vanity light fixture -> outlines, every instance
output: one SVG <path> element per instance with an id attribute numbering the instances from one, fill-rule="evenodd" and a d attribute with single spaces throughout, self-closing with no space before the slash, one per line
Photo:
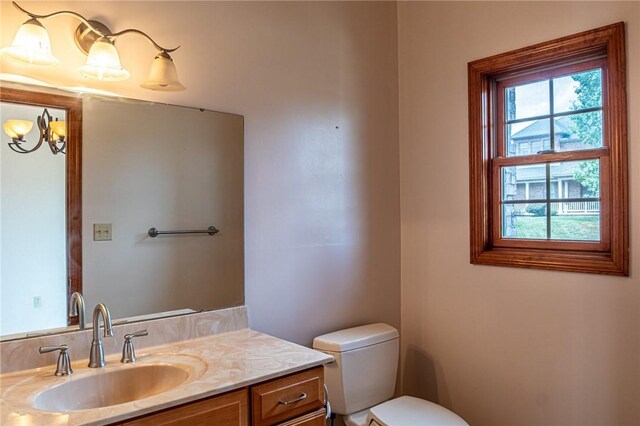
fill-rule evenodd
<path id="1" fill-rule="evenodd" d="M 145 37 L 159 52 L 155 57 L 152 63 L 149 78 L 141 87 L 152 90 L 161 91 L 182 91 L 186 88 L 179 82 L 175 65 L 169 54 L 179 48 L 166 48 L 159 45 L 147 34 L 137 29 L 127 29 L 114 33 L 105 25 L 98 21 L 85 19 L 82 15 L 72 11 L 59 11 L 44 15 L 35 14 L 24 9 L 16 3 L 12 2 L 15 7 L 30 17 L 19 29 L 11 46 L 0 49 L 0 55 L 21 63 L 41 67 L 51 67 L 56 65 L 60 62 L 52 55 L 49 36 L 46 30 L 39 20 L 61 15 L 71 15 L 82 22 L 75 30 L 74 37 L 77 47 L 88 55 L 86 63 L 78 69 L 87 78 L 105 81 L 121 81 L 129 78 L 130 73 L 122 67 L 117 50 L 114 43 L 119 37 L 125 34 L 134 33 Z"/>
<path id="2" fill-rule="evenodd" d="M 23 154 L 34 152 L 46 141 L 54 155 L 60 153 L 65 154 L 66 142 L 66 123 L 53 118 L 46 108 L 36 121 L 39 129 L 39 139 L 36 145 L 32 149 L 27 149 L 22 146 L 26 141 L 24 136 L 32 130 L 33 122 L 26 120 L 21 120 L 11 119 L 6 121 L 3 126 L 5 132 L 12 140 L 8 145 L 13 151 Z"/>

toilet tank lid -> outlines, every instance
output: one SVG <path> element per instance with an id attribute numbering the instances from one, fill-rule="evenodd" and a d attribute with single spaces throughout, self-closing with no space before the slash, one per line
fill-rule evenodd
<path id="1" fill-rule="evenodd" d="M 341 352 L 357 349 L 395 339 L 399 337 L 398 331 L 392 326 L 382 323 L 376 323 L 337 331 L 313 338 L 313 348 L 324 351 Z"/>

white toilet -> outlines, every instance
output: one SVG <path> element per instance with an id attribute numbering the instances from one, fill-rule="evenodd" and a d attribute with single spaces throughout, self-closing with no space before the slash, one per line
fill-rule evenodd
<path id="1" fill-rule="evenodd" d="M 329 401 L 333 412 L 342 415 L 346 425 L 351 426 L 469 426 L 463 419 L 445 408 L 425 400 L 408 396 L 388 400 L 394 395 L 399 351 L 399 332 L 394 328 L 382 322 L 338 331 L 316 337 L 313 342 L 313 348 L 332 355 L 336 361 L 325 366 L 325 382 L 328 389 Z"/>

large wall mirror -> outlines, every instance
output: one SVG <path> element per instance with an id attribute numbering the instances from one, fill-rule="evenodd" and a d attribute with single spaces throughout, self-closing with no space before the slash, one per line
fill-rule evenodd
<path id="1" fill-rule="evenodd" d="M 232 114 L 105 96 L 79 94 L 57 90 L 3 83 L 0 89 L 0 114 L 3 126 L 0 155 L 0 339 L 5 340 L 77 329 L 78 317 L 69 313 L 69 296 L 79 290 L 84 297 L 88 322 L 94 305 L 101 302 L 108 305 L 115 323 L 240 305 L 244 303 L 243 116 Z M 161 231 L 205 231 L 212 225 L 220 232 L 148 235 L 151 227 Z"/>

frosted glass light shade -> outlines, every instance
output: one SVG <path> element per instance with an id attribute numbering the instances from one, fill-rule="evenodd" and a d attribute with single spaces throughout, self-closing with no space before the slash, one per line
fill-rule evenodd
<path id="1" fill-rule="evenodd" d="M 63 121 L 50 121 L 49 124 L 50 129 L 53 135 L 53 140 L 58 140 L 66 137 L 66 123 Z"/>
<path id="2" fill-rule="evenodd" d="M 111 41 L 104 37 L 100 37 L 90 48 L 86 64 L 79 68 L 80 72 L 86 77 L 104 81 L 120 81 L 128 79 L 130 75 L 128 71 L 123 68 L 120 62 L 118 53 L 115 47 Z"/>
<path id="3" fill-rule="evenodd" d="M 33 126 L 33 122 L 27 120 L 23 120 L 11 119 L 4 122 L 3 128 L 5 132 L 12 140 L 21 138 L 30 132 Z"/>
<path id="4" fill-rule="evenodd" d="M 11 46 L 0 50 L 0 55 L 21 63 L 26 64 L 43 67 L 52 67 L 58 64 L 59 60 L 52 55 L 49 36 L 46 30 L 37 19 L 33 18 L 22 24 L 17 33 Z"/>
<path id="5" fill-rule="evenodd" d="M 186 88 L 179 82 L 176 68 L 172 59 L 168 53 L 161 51 L 154 59 L 152 63 L 148 79 L 145 83 L 140 86 L 143 88 L 159 91 L 182 91 Z"/>

